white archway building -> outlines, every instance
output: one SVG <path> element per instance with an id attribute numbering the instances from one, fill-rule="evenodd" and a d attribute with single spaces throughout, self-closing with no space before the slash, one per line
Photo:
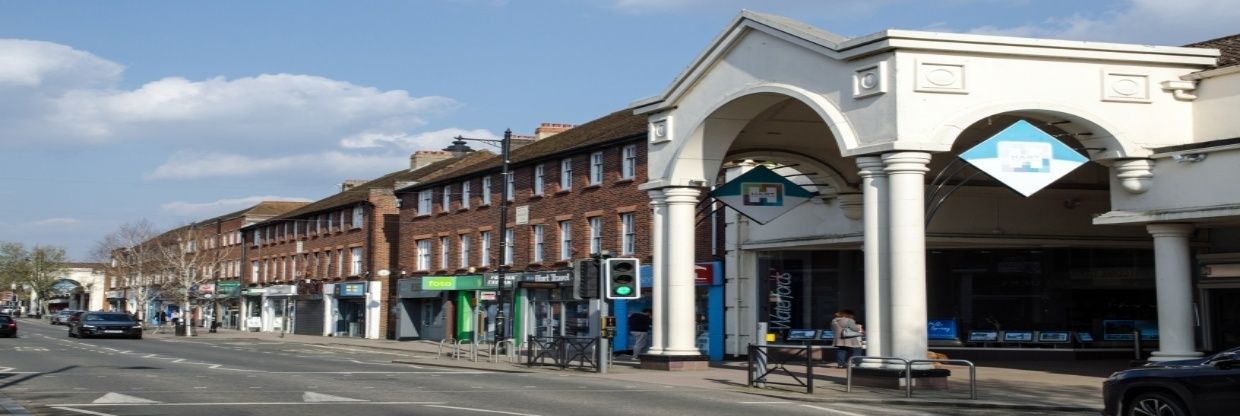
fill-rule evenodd
<path id="1" fill-rule="evenodd" d="M 767 296 L 757 293 L 761 252 L 773 250 L 848 249 L 864 251 L 862 264 L 847 267 L 864 271 L 864 306 L 871 354 L 924 359 L 927 349 L 927 247 L 1149 247 L 1153 237 L 1160 344 L 1153 359 L 1175 359 L 1199 355 L 1193 315 L 1193 280 L 1189 244 L 1193 230 L 1240 214 L 1240 184 L 1228 178 L 1240 173 L 1240 152 L 1225 149 L 1231 164 L 1186 164 L 1173 162 L 1174 148 L 1240 136 L 1240 123 L 1226 117 L 1240 107 L 1240 75 L 1201 73 L 1215 65 L 1219 52 L 1212 49 L 1115 44 L 892 30 L 849 39 L 786 18 L 745 11 L 660 95 L 635 103 L 636 113 L 650 116 L 648 189 L 654 208 L 655 318 L 652 354 L 671 360 L 695 360 L 693 262 L 695 204 L 726 170 L 733 176 L 746 160 L 777 162 L 796 167 L 819 190 L 819 198 L 764 226 L 735 217 L 728 223 L 728 353 L 739 354 L 755 338 L 756 304 Z M 1020 198 L 1000 185 L 961 187 L 928 227 L 926 221 L 927 178 L 947 168 L 956 154 L 1017 119 L 1035 122 L 1090 158 L 1086 168 L 1028 199 Z M 1216 87 L 1219 98 L 1207 94 L 1208 87 Z M 1194 185 L 1204 180 L 1213 190 Z"/>

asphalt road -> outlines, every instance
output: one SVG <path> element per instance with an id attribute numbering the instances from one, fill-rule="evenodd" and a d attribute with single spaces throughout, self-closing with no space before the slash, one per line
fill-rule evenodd
<path id="1" fill-rule="evenodd" d="M 944 415 L 995 414 L 995 410 L 888 408 L 867 404 L 797 402 L 717 390 L 670 389 L 665 386 L 586 377 L 569 373 L 479 371 L 392 363 L 398 354 L 381 351 L 342 347 L 250 340 L 155 338 L 140 340 L 67 338 L 65 328 L 23 318 L 19 339 L 0 339 L 0 392 L 0 412 L 17 409 L 5 403 L 17 403 L 37 415 L 350 415 L 766 415 Z"/>

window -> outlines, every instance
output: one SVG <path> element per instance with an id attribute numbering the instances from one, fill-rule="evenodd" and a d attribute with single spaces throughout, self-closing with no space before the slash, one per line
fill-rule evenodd
<path id="1" fill-rule="evenodd" d="M 560 186 L 559 185 L 560 191 L 571 190 L 572 186 L 572 161 L 571 158 L 561 160 L 561 169 Z"/>
<path id="2" fill-rule="evenodd" d="M 506 187 L 507 196 L 506 200 L 510 201 L 514 200 L 515 196 L 515 172 L 511 171 L 507 174 Z"/>
<path id="3" fill-rule="evenodd" d="M 337 265 L 336 276 L 343 276 L 344 274 L 345 254 L 344 249 L 339 249 L 337 253 Z"/>
<path id="4" fill-rule="evenodd" d="M 318 252 L 311 254 L 312 263 L 311 276 L 315 277 L 319 277 L 321 276 L 319 272 L 320 270 L 321 260 Z"/>
<path id="5" fill-rule="evenodd" d="M 355 229 L 361 228 L 363 221 L 364 212 L 364 208 L 360 205 L 353 208 L 352 216 L 352 220 L 351 227 Z"/>
<path id="6" fill-rule="evenodd" d="M 323 253 L 325 265 L 323 272 L 323 276 L 332 276 L 333 266 L 332 268 L 333 262 L 333 255 L 329 250 Z"/>
<path id="7" fill-rule="evenodd" d="M 481 198 L 481 205 L 491 205 L 491 176 L 484 176 L 481 180 L 481 190 L 480 194 Z"/>
<path id="8" fill-rule="evenodd" d="M 335 220 L 334 222 L 335 214 L 336 213 L 332 212 L 326 214 L 327 229 L 328 233 L 334 232 Z"/>
<path id="9" fill-rule="evenodd" d="M 635 253 L 636 237 L 636 231 L 633 213 L 620 214 L 621 230 L 621 252 L 625 255 L 631 255 Z"/>
<path id="10" fill-rule="evenodd" d="M 346 216 L 347 210 L 341 210 L 338 215 L 339 215 L 339 225 L 338 229 L 341 231 L 345 231 L 347 229 L 346 226 Z"/>
<path id="11" fill-rule="evenodd" d="M 417 211 L 418 215 L 427 215 L 431 214 L 432 195 L 433 191 L 428 189 L 426 190 L 422 190 L 418 192 L 418 209 Z"/>
<path id="12" fill-rule="evenodd" d="M 440 269 L 447 270 L 449 267 L 449 237 L 442 237 L 439 239 L 440 247 Z"/>
<path id="13" fill-rule="evenodd" d="M 300 221 L 294 220 L 293 223 L 293 233 L 294 239 L 298 237 L 300 233 Z"/>
<path id="14" fill-rule="evenodd" d="M 637 149 L 636 145 L 627 145 L 622 148 L 622 156 L 621 179 L 632 179 L 635 177 L 637 162 Z"/>
<path id="15" fill-rule="evenodd" d="M 461 183 L 461 196 L 460 200 L 462 209 L 466 209 L 470 207 L 470 181 L 467 180 Z"/>
<path id="16" fill-rule="evenodd" d="M 601 217 L 594 217 L 588 219 L 589 227 L 590 240 L 589 242 L 591 254 L 596 254 L 601 252 L 602 248 L 602 226 Z"/>
<path id="17" fill-rule="evenodd" d="M 257 283 L 259 280 L 260 265 L 259 261 L 251 261 L 251 282 Z"/>
<path id="18" fill-rule="evenodd" d="M 357 276 L 362 274 L 363 262 L 363 249 L 360 247 L 356 247 L 351 249 L 351 254 L 350 252 L 351 260 L 350 271 L 351 275 Z"/>
<path id="19" fill-rule="evenodd" d="M 533 263 L 543 262 L 544 258 L 545 252 L 544 226 L 540 224 L 538 225 L 534 225 L 531 230 L 533 242 L 532 246 L 531 261 Z"/>
<path id="20" fill-rule="evenodd" d="M 282 240 L 287 240 L 290 236 L 290 228 L 291 224 L 289 222 L 285 222 L 281 233 Z"/>
<path id="21" fill-rule="evenodd" d="M 451 185 L 446 185 L 442 188 L 441 205 L 441 212 L 445 213 L 451 211 Z"/>
<path id="22" fill-rule="evenodd" d="M 298 264 L 298 256 L 294 255 L 292 258 L 292 264 L 290 272 L 294 278 L 299 278 L 303 276 L 299 273 Z"/>
<path id="23" fill-rule="evenodd" d="M 479 262 L 480 266 L 486 267 L 490 265 L 491 234 L 488 230 L 481 233 L 480 238 L 481 245 L 480 250 L 481 256 Z"/>
<path id="24" fill-rule="evenodd" d="M 590 185 L 598 185 L 602 183 L 603 179 L 603 152 L 599 152 L 591 153 L 590 158 L 591 162 L 590 167 Z"/>
<path id="25" fill-rule="evenodd" d="M 542 195 L 544 187 L 544 164 L 539 164 L 534 167 L 533 180 L 533 185 L 532 189 L 533 195 Z"/>
<path id="26" fill-rule="evenodd" d="M 559 221 L 560 241 L 560 260 L 566 260 L 570 259 L 572 254 L 571 251 L 572 240 L 571 235 L 571 225 L 570 221 Z"/>
<path id="27" fill-rule="evenodd" d="M 417 270 L 429 270 L 431 259 L 431 240 L 427 239 L 417 240 L 418 255 Z"/>
<path id="28" fill-rule="evenodd" d="M 461 268 L 467 268 L 470 264 L 470 236 L 465 234 L 459 236 L 459 260 Z"/>
<path id="29" fill-rule="evenodd" d="M 321 234 L 322 230 L 322 217 L 323 216 L 319 215 L 314 217 L 315 230 L 315 234 Z"/>
<path id="30" fill-rule="evenodd" d="M 262 232 L 261 234 L 260 230 L 255 230 L 253 234 L 254 241 L 254 245 L 262 245 L 263 239 Z"/>
<path id="31" fill-rule="evenodd" d="M 514 245 L 513 242 L 514 230 L 510 228 L 505 230 L 503 246 L 502 248 L 503 254 L 503 263 L 501 264 L 508 265 L 513 264 L 513 260 L 514 254 L 512 249 Z"/>

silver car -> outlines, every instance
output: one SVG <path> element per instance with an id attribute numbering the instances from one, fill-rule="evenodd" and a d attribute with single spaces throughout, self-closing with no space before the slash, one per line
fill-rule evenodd
<path id="1" fill-rule="evenodd" d="M 49 316 L 49 322 L 54 325 L 63 325 L 67 324 L 69 318 L 72 314 L 76 312 L 81 312 L 78 310 L 65 309 L 59 311 L 56 313 Z"/>

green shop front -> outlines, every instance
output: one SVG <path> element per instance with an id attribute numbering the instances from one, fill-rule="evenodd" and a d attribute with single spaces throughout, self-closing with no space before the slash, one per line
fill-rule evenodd
<path id="1" fill-rule="evenodd" d="M 496 317 L 499 310 L 498 275 L 449 275 L 447 276 L 422 276 L 421 281 L 421 291 L 442 293 L 440 297 L 443 301 L 442 314 L 447 317 L 444 323 L 444 334 L 451 334 L 450 338 L 460 340 L 477 340 L 493 341 L 496 327 Z M 516 291 L 518 297 L 513 299 L 512 280 L 506 286 L 507 290 L 504 308 L 506 316 L 512 316 L 514 322 L 520 322 L 521 317 L 510 314 L 512 301 L 520 304 L 520 291 Z"/>

